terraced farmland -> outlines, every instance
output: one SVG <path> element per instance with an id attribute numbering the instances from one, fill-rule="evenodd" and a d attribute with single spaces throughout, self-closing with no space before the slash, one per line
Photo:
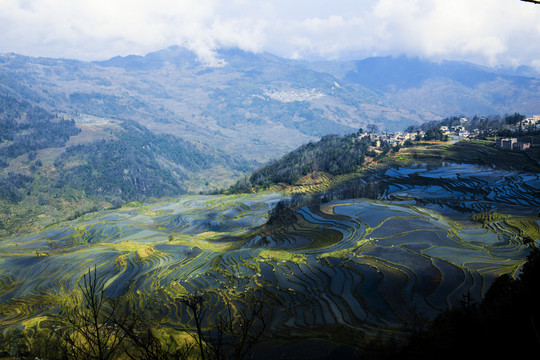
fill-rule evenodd
<path id="1" fill-rule="evenodd" d="M 173 299 L 187 292 L 205 291 L 218 303 L 223 295 L 241 299 L 240 293 L 261 290 L 281 308 L 271 325 L 275 334 L 301 334 L 306 329 L 338 325 L 369 335 L 392 334 L 431 320 L 441 311 L 458 304 L 466 293 L 479 300 L 496 276 L 504 273 L 517 274 L 529 250 L 525 240 L 538 242 L 540 231 L 538 190 L 540 183 L 538 175 L 502 172 L 461 165 L 449 165 L 444 168 L 413 167 L 389 170 L 385 177 L 386 191 L 379 200 L 351 199 L 297 209 L 297 222 L 272 234 L 260 232 L 270 210 L 284 197 L 278 193 L 265 194 L 209 196 L 183 196 L 173 201 L 151 204 L 135 204 L 111 211 L 92 213 L 34 235 L 3 239 L 0 243 L 0 302 L 5 310 L 0 312 L 0 327 L 5 328 L 54 312 L 66 298 L 77 299 L 76 285 L 89 268 L 95 267 L 108 296 L 128 295 L 141 304 L 158 298 L 170 323 L 181 321 L 186 315 Z M 487 212 L 480 222 L 466 219 L 472 212 Z M 495 210 L 505 215 L 495 216 Z"/>
<path id="2" fill-rule="evenodd" d="M 469 164 L 445 164 L 441 166 L 431 167 L 427 165 L 419 165 L 411 167 L 388 169 L 379 180 L 386 185 L 386 190 L 380 199 L 392 201 L 406 201 L 435 209 L 451 216 L 464 218 L 479 212 L 498 211 L 511 214 L 536 216 L 540 207 L 540 174 L 536 173 L 506 171 Z"/>

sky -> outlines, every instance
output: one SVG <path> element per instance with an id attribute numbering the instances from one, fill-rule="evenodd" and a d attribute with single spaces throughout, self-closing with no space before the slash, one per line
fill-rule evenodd
<path id="1" fill-rule="evenodd" d="M 225 0 L 0 0 L 0 53 L 15 53 L 32 56 L 92 60 L 104 60 L 115 56 L 142 55 L 174 45 L 184 46 L 196 52 L 200 59 L 211 66 L 221 63 L 215 50 L 222 47 L 238 47 L 244 50 L 258 52 L 266 51 L 285 58 L 315 60 L 360 59 L 372 56 L 405 55 L 432 60 L 460 60 L 493 67 L 529 65 L 540 71 L 540 5 L 516 0 Z"/>

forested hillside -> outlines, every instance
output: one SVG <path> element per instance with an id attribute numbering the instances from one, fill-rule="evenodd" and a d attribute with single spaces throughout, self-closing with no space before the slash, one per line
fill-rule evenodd
<path id="1" fill-rule="evenodd" d="M 99 141 L 88 144 L 78 145 L 69 148 L 54 162 L 59 174 L 55 185 L 60 187 L 67 186 L 85 191 L 88 195 L 111 201 L 120 202 L 143 199 L 149 197 L 173 196 L 185 193 L 187 189 L 185 182 L 195 173 L 208 169 L 217 164 L 226 163 L 231 170 L 246 171 L 250 169 L 249 163 L 241 159 L 234 159 L 225 155 L 206 153 L 198 149 L 192 144 L 170 135 L 156 135 L 134 122 L 124 122 L 116 135 L 117 139 Z"/>
<path id="2" fill-rule="evenodd" d="M 41 108 L 33 105 L 26 101 L 17 99 L 11 96 L 0 93 L 0 168 L 4 168 L 8 166 L 8 161 L 26 153 L 31 160 L 36 157 L 36 150 L 52 147 L 63 147 L 70 136 L 77 135 L 80 131 L 76 126 L 74 121 L 61 119 Z"/>
<path id="3" fill-rule="evenodd" d="M 324 172 L 334 176 L 354 172 L 360 167 L 363 166 L 367 155 L 375 157 L 379 154 L 369 149 L 371 141 L 369 137 L 359 139 L 355 132 L 345 136 L 331 135 L 324 136 L 320 141 L 308 143 L 256 170 L 249 176 L 240 181 L 232 187 L 232 191 L 243 191 L 251 189 L 251 187 L 266 188 L 272 185 L 280 183 L 290 185 L 295 184 L 300 178 L 314 172 Z"/>
<path id="4" fill-rule="evenodd" d="M 42 108 L 3 93 L 0 97 L 0 236 L 31 231 L 63 219 L 76 217 L 86 212 L 119 205 L 125 202 L 178 195 L 187 192 L 191 184 L 199 182 L 202 189 L 212 186 L 204 179 L 206 173 L 221 172 L 230 176 L 250 170 L 255 164 L 240 157 L 230 157 L 201 145 L 193 144 L 172 135 L 156 135 L 141 125 L 131 121 L 109 121 L 106 127 L 79 125 L 72 119 L 66 120 Z"/>

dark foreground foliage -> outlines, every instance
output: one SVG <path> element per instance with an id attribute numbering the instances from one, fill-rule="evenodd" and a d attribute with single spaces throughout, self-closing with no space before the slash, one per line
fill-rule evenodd
<path id="1" fill-rule="evenodd" d="M 95 268 L 84 275 L 79 286 L 80 294 L 63 304 L 56 315 L 52 314 L 38 325 L 28 330 L 21 326 L 0 331 L 0 358 L 74 360 L 108 360 L 121 359 L 144 360 L 170 360 L 193 359 L 211 360 L 232 359 L 238 360 L 253 358 L 253 349 L 266 335 L 267 328 L 273 317 L 276 304 L 262 291 L 244 293 L 234 300 L 217 290 L 217 303 L 215 294 L 198 291 L 168 299 L 173 303 L 162 302 L 166 295 L 162 294 L 141 308 L 132 300 L 123 296 L 114 298 L 106 296 L 101 279 Z M 163 317 L 168 305 L 181 311 L 181 317 L 186 320 L 177 323 Z M 168 322 L 165 326 L 160 326 L 161 320 Z"/>
<path id="2" fill-rule="evenodd" d="M 411 339 L 408 345 L 401 350 L 396 358 L 405 359 L 454 359 L 483 358 L 487 359 L 512 358 L 538 353 L 540 346 L 540 279 L 540 250 L 534 248 L 528 258 L 518 279 L 514 279 L 508 275 L 499 276 L 492 285 L 481 303 L 473 303 L 465 297 L 461 307 L 447 311 L 439 316 L 428 331 L 416 333 Z"/>

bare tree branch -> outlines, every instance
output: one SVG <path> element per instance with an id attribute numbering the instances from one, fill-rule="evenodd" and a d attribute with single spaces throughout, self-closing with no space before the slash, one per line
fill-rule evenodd
<path id="1" fill-rule="evenodd" d="M 105 297 L 103 288 L 99 283 L 96 267 L 93 271 L 89 270 L 87 274 L 83 276 L 82 283 L 79 287 L 82 294 L 81 303 L 74 306 L 66 304 L 59 317 L 65 326 L 61 336 L 69 358 L 73 359 L 88 360 L 92 359 L 99 360 L 106 360 L 116 358 L 126 334 L 123 328 L 128 328 L 131 318 L 127 312 L 120 305 L 120 299 L 110 299 Z"/>

